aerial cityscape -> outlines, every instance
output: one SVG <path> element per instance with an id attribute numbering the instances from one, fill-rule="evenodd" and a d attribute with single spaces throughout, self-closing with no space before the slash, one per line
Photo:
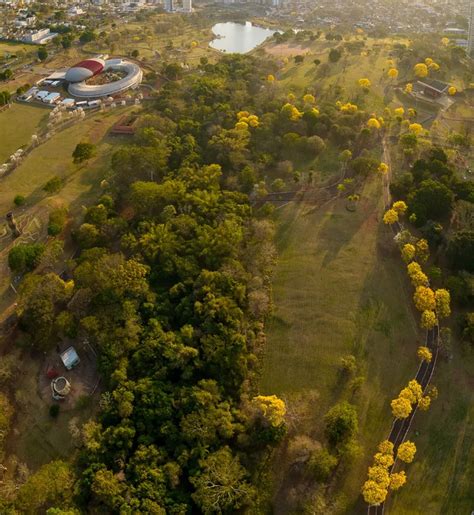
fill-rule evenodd
<path id="1" fill-rule="evenodd" d="M 474 514 L 474 0 L 366 0 L 218 0 L 0 0 L 0 389 L 0 515 L 164 514 L 333 515 Z"/>

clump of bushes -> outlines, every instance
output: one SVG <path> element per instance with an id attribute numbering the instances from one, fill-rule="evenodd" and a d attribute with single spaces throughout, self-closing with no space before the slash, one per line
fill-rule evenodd
<path id="1" fill-rule="evenodd" d="M 56 193 L 62 189 L 63 185 L 63 181 L 60 177 L 56 176 L 55 176 L 47 182 L 43 188 L 44 191 L 50 194 L 52 194 Z"/>
<path id="2" fill-rule="evenodd" d="M 63 208 L 59 208 L 50 212 L 49 216 L 48 229 L 48 234 L 51 236 L 55 236 L 61 233 L 63 229 L 67 219 L 67 209 Z"/>

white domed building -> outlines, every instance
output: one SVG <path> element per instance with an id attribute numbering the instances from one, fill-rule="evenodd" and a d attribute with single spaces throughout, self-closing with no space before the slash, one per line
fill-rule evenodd
<path id="1" fill-rule="evenodd" d="M 136 64 L 130 61 L 122 59 L 109 59 L 105 60 L 98 58 L 93 58 L 82 61 L 71 68 L 66 72 L 65 79 L 69 84 L 68 91 L 72 96 L 80 98 L 98 98 L 107 97 L 120 94 L 129 89 L 135 88 L 139 86 L 143 77 L 143 73 L 140 67 Z M 88 80 L 104 72 L 110 72 L 114 71 L 121 73 L 123 77 L 117 80 L 100 84 L 87 84 Z"/>

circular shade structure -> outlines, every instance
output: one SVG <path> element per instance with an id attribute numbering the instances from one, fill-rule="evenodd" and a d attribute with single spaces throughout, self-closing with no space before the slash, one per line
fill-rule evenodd
<path id="1" fill-rule="evenodd" d="M 112 96 L 138 86 L 142 82 L 143 73 L 140 67 L 136 64 L 127 60 L 117 59 L 111 59 L 104 61 L 97 59 L 91 59 L 80 63 L 72 68 L 66 73 L 65 79 L 70 82 L 68 89 L 69 93 L 73 96 L 81 98 L 96 98 Z M 88 85 L 86 80 L 103 71 L 120 71 L 126 73 L 125 77 L 118 80 L 104 84 L 94 84 Z M 82 77 L 80 80 L 71 80 L 69 74 L 71 73 L 73 79 L 77 77 Z M 102 69 L 98 70 L 100 62 L 103 63 Z M 97 64 L 88 64 L 92 62 Z M 86 67 L 83 63 L 87 63 Z"/>
<path id="2" fill-rule="evenodd" d="M 65 80 L 71 83 L 76 83 L 84 81 L 102 72 L 105 66 L 105 62 L 101 59 L 97 58 L 93 58 L 82 61 L 69 69 L 66 73 Z"/>

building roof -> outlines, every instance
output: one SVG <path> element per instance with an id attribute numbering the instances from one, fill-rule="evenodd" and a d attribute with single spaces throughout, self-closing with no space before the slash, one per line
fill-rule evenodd
<path id="1" fill-rule="evenodd" d="M 429 79 L 425 78 L 427 79 L 419 80 L 418 83 L 423 86 L 427 87 L 436 91 L 440 93 L 444 93 L 449 87 L 449 84 L 435 79 Z"/>
<path id="2" fill-rule="evenodd" d="M 70 347 L 60 354 L 61 359 L 66 369 L 70 370 L 80 362 L 80 359 L 74 347 L 70 345 Z"/>
<path id="3" fill-rule="evenodd" d="M 65 78 L 67 81 L 72 83 L 81 82 L 98 74 L 103 71 L 105 63 L 102 59 L 88 59 L 80 62 L 75 65 L 69 69 L 66 73 Z"/>

